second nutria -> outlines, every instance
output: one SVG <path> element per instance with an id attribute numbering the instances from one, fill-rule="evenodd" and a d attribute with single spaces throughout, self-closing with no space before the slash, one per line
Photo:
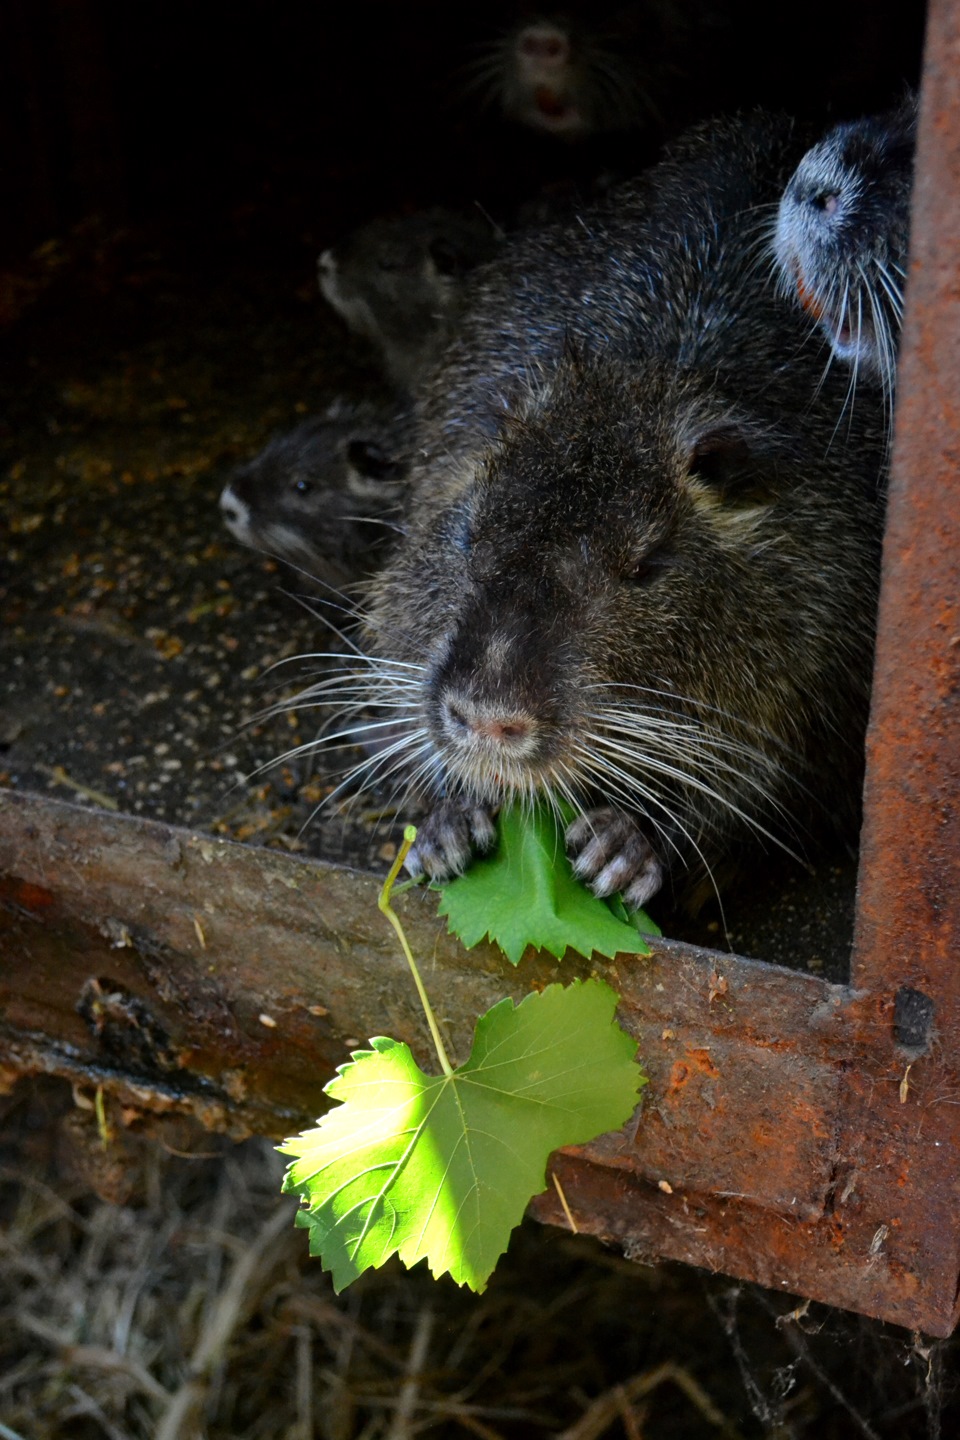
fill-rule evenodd
<path id="1" fill-rule="evenodd" d="M 340 586 L 371 570 L 395 532 L 408 463 L 406 453 L 408 416 L 394 407 L 369 400 L 352 402 L 339 398 L 325 412 L 272 439 L 258 455 L 238 467 L 222 491 L 219 503 L 224 524 L 240 542 L 290 563 L 326 585 Z"/>
<path id="2" fill-rule="evenodd" d="M 449 211 L 436 209 L 396 219 L 379 219 L 366 224 L 318 256 L 318 279 L 321 293 L 353 331 L 370 340 L 379 350 L 387 376 L 399 389 L 411 390 L 434 360 L 447 339 L 460 306 L 463 281 L 469 271 L 495 254 L 499 237 L 490 222 L 478 215 L 468 218 Z"/>
<path id="3" fill-rule="evenodd" d="M 892 392 L 902 314 L 910 221 L 910 207 L 918 105 L 912 95 L 891 112 L 838 125 L 805 154 L 783 193 L 777 216 L 774 250 L 782 290 L 818 322 L 835 355 L 851 366 L 858 378 L 879 382 L 888 394 Z"/>

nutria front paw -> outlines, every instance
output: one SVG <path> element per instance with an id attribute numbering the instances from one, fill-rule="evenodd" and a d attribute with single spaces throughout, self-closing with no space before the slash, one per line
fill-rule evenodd
<path id="1" fill-rule="evenodd" d="M 600 807 L 585 812 L 567 828 L 565 837 L 574 872 L 600 898 L 620 891 L 627 906 L 632 909 L 641 907 L 661 888 L 664 877 L 663 865 L 646 836 L 633 817 L 612 807 Z"/>
<path id="2" fill-rule="evenodd" d="M 405 864 L 408 871 L 416 878 L 425 873 L 432 881 L 444 881 L 462 873 L 475 855 L 488 853 L 496 841 L 496 832 L 490 812 L 485 808 L 462 800 L 448 799 L 437 805 L 418 828 L 415 842 L 408 853 Z"/>

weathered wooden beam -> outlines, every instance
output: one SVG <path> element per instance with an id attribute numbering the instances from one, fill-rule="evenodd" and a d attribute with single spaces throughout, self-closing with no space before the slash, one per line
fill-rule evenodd
<path id="1" fill-rule="evenodd" d="M 351 1048 L 384 1031 L 409 1042 L 428 1065 L 431 1047 L 395 939 L 375 907 L 379 881 L 370 876 L 37 797 L 0 794 L 0 874 L 5 875 L 0 943 L 0 1044 L 12 1072 L 42 1071 L 113 1091 L 140 1109 L 191 1113 L 216 1130 L 281 1134 L 311 1121 L 323 1106 L 322 1086 Z M 900 1257 L 906 1242 L 889 1204 L 854 1223 L 837 1221 L 838 1184 L 847 1186 L 840 1118 L 850 1069 L 894 1090 L 905 1063 L 893 1035 L 893 995 L 882 1002 L 821 979 L 659 940 L 653 958 L 596 963 L 528 959 L 515 971 L 488 945 L 466 953 L 437 917 L 435 897 L 412 891 L 398 902 L 455 1053 L 465 1056 L 474 1017 L 506 993 L 516 998 L 557 978 L 599 972 L 621 992 L 621 1021 L 635 1035 L 651 1082 L 639 1122 L 555 1162 L 578 1225 L 618 1240 L 631 1254 L 666 1255 L 791 1288 L 916 1325 L 923 1279 Z M 549 1193 L 533 1207 L 539 1216 L 566 1224 Z M 908 1126 L 892 1143 L 901 1164 L 909 1153 Z M 882 1225 L 890 1236 L 880 1252 L 871 1249 Z"/>

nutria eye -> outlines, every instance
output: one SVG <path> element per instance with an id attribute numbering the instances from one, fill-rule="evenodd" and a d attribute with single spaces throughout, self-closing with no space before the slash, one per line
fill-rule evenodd
<path id="1" fill-rule="evenodd" d="M 442 238 L 436 238 L 429 244 L 429 253 L 438 272 L 443 275 L 454 276 L 462 275 L 467 267 L 463 263 L 459 254 L 451 243 Z"/>
<path id="2" fill-rule="evenodd" d="M 295 480 L 292 487 L 297 494 L 304 495 L 311 493 L 314 487 L 311 482 L 302 478 Z"/>
<path id="3" fill-rule="evenodd" d="M 736 471 L 749 460 L 749 448 L 744 437 L 733 428 L 719 428 L 701 436 L 688 459 L 688 470 L 706 483 L 719 488 L 724 488 Z"/>

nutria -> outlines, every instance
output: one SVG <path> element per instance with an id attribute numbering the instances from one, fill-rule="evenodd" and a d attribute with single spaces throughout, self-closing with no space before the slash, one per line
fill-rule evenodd
<path id="1" fill-rule="evenodd" d="M 256 457 L 237 468 L 220 495 L 220 509 L 226 526 L 240 542 L 286 561 L 326 584 L 338 586 L 369 571 L 395 533 L 407 464 L 405 445 L 408 416 L 391 405 L 338 399 L 323 413 L 272 439 Z"/>
<path id="2" fill-rule="evenodd" d="M 544 134 L 572 141 L 593 134 L 636 127 L 656 113 L 649 77 L 645 76 L 641 56 L 627 48 L 621 22 L 619 34 L 606 35 L 585 16 L 573 20 L 569 14 L 527 15 L 488 45 L 469 78 L 486 104 L 497 107 L 504 117 Z"/>
<path id="3" fill-rule="evenodd" d="M 643 4 L 620 0 L 571 0 L 556 9 L 521 5 L 496 36 L 478 47 L 477 58 L 464 69 L 464 89 L 477 97 L 480 106 L 510 122 L 572 146 L 597 137 L 608 143 L 613 135 L 662 134 L 668 118 L 676 120 L 678 110 L 690 123 L 712 74 L 722 62 L 716 48 L 728 21 L 720 19 L 715 6 L 702 0 L 686 0 L 681 6 L 670 0 L 643 0 Z"/>
<path id="4" fill-rule="evenodd" d="M 396 219 L 379 219 L 364 225 L 318 257 L 318 280 L 322 294 L 352 330 L 373 342 L 379 350 L 388 378 L 401 389 L 412 389 L 439 352 L 449 335 L 459 307 L 463 280 L 469 271 L 495 253 L 499 235 L 484 216 L 465 217 L 449 211 L 437 209 Z"/>
<path id="5" fill-rule="evenodd" d="M 895 109 L 884 114 L 838 125 L 805 154 L 784 192 L 779 208 L 773 245 L 781 289 L 819 323 L 835 356 L 849 363 L 856 378 L 880 384 L 888 395 L 892 393 L 902 314 L 910 219 L 910 206 L 918 104 L 912 95 Z"/>
<path id="6" fill-rule="evenodd" d="M 357 776 L 407 778 L 434 798 L 408 863 L 436 878 L 456 873 L 493 840 L 492 812 L 508 798 L 564 800 L 577 812 L 566 838 L 577 870 L 600 895 L 620 890 L 637 905 L 685 870 L 715 866 L 749 840 L 779 838 L 799 850 L 817 820 L 849 821 L 856 812 L 877 587 L 884 432 L 880 397 L 858 407 L 838 433 L 846 382 L 830 374 L 815 395 L 818 363 L 805 344 L 802 318 L 779 304 L 758 263 L 756 217 L 780 190 L 798 155 L 790 126 L 757 116 L 700 130 L 644 181 L 575 224 L 516 243 L 477 280 L 472 309 L 424 400 L 405 536 L 368 593 L 366 655 L 343 680 L 352 705 L 357 683 L 405 729 L 387 753 L 358 766 Z"/>

